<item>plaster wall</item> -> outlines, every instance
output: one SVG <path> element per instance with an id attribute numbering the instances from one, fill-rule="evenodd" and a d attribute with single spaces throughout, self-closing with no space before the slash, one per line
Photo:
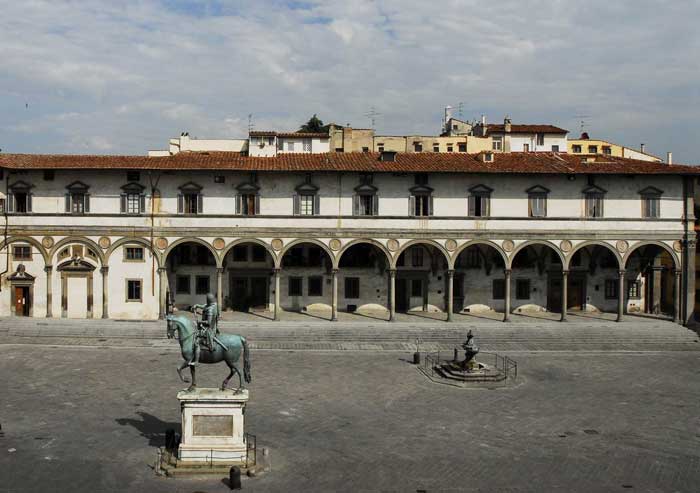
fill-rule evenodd
<path id="1" fill-rule="evenodd" d="M 45 263 L 41 253 L 33 246 L 25 242 L 18 241 L 9 245 L 9 257 L 7 247 L 0 250 L 0 270 L 4 270 L 7 266 L 7 272 L 2 278 L 2 292 L 0 292 L 0 315 L 8 316 L 11 312 L 12 298 L 11 282 L 6 278 L 15 272 L 20 264 L 24 265 L 26 269 L 26 273 L 35 277 L 33 287 L 32 312 L 32 317 L 45 317 L 46 313 L 46 274 L 44 270 Z M 14 260 L 12 246 L 29 245 L 32 251 L 32 256 L 31 260 Z"/>
<path id="2" fill-rule="evenodd" d="M 137 244 L 130 245 L 126 244 L 115 249 L 109 260 L 108 284 L 109 288 L 109 305 L 108 310 L 110 318 L 153 320 L 158 318 L 159 312 L 159 283 L 157 262 L 153 263 L 153 257 L 149 249 Z M 127 301 L 127 279 L 140 279 L 142 283 L 142 301 Z M 124 249 L 129 246 L 144 248 L 144 261 L 127 261 L 124 257 Z"/>

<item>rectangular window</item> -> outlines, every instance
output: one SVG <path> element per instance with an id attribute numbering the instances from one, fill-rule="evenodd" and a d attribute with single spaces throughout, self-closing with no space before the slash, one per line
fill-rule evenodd
<path id="1" fill-rule="evenodd" d="M 140 207 L 141 203 L 141 196 L 142 195 L 138 194 L 131 193 L 126 195 L 126 212 L 129 214 L 139 214 L 142 212 Z"/>
<path id="2" fill-rule="evenodd" d="M 384 152 L 384 145 L 382 144 L 378 144 L 377 148 L 377 152 Z"/>
<path id="3" fill-rule="evenodd" d="M 358 215 L 363 216 L 370 216 L 374 215 L 374 202 L 377 198 L 373 195 L 358 195 Z"/>
<path id="4" fill-rule="evenodd" d="M 360 296 L 360 291 L 359 278 L 355 277 L 346 277 L 345 280 L 345 293 L 344 297 L 347 299 L 358 299 Z"/>
<path id="5" fill-rule="evenodd" d="M 268 145 L 272 146 L 274 143 L 274 139 L 276 139 L 272 136 L 271 136 L 267 138 L 267 141 Z"/>
<path id="6" fill-rule="evenodd" d="M 414 198 L 415 207 L 414 205 L 414 215 L 420 217 L 426 217 L 431 215 L 431 210 L 430 206 L 431 200 L 431 196 L 427 195 L 415 195 Z"/>
<path id="7" fill-rule="evenodd" d="M 587 193 L 585 199 L 586 217 L 591 218 L 603 218 L 603 195 L 599 193 Z"/>
<path id="8" fill-rule="evenodd" d="M 278 140 L 277 147 L 279 151 L 283 151 L 284 147 L 284 140 L 280 138 L 278 138 Z"/>
<path id="9" fill-rule="evenodd" d="M 176 278 L 176 294 L 190 294 L 191 290 L 190 283 L 190 275 L 177 275 Z"/>
<path id="10" fill-rule="evenodd" d="M 423 281 L 420 279 L 412 279 L 411 282 L 411 297 L 423 297 Z"/>
<path id="11" fill-rule="evenodd" d="M 422 267 L 424 263 L 424 250 L 420 247 L 415 247 L 411 249 L 412 255 L 412 267 Z"/>
<path id="12" fill-rule="evenodd" d="M 363 153 L 367 153 L 369 152 L 369 148 L 367 147 L 362 147 L 362 151 Z"/>
<path id="13" fill-rule="evenodd" d="M 14 212 L 19 213 L 25 213 L 29 211 L 28 200 L 28 194 L 23 192 L 16 192 L 12 195 L 14 195 Z"/>
<path id="14" fill-rule="evenodd" d="M 124 248 L 124 260 L 129 261 L 144 261 L 144 247 L 130 247 L 128 246 Z"/>
<path id="15" fill-rule="evenodd" d="M 417 152 L 421 152 L 423 151 L 423 147 L 422 143 L 418 142 L 414 142 L 414 151 Z"/>
<path id="16" fill-rule="evenodd" d="M 287 144 L 287 151 L 292 152 L 294 152 L 295 148 L 295 142 L 291 141 L 288 141 Z"/>
<path id="17" fill-rule="evenodd" d="M 263 246 L 255 244 L 256 245 L 252 245 L 252 262 L 266 262 L 267 251 Z"/>
<path id="18" fill-rule="evenodd" d="M 27 245 L 18 245 L 13 247 L 13 260 L 32 260 L 32 255 L 31 246 Z"/>
<path id="19" fill-rule="evenodd" d="M 290 277 L 288 281 L 288 296 L 302 296 L 302 277 Z"/>
<path id="20" fill-rule="evenodd" d="M 505 297 L 505 279 L 494 279 L 492 282 L 492 298 L 495 300 L 503 300 Z"/>
<path id="21" fill-rule="evenodd" d="M 536 141 L 538 146 L 543 146 L 544 144 L 544 134 L 540 133 L 536 134 Z"/>
<path id="22" fill-rule="evenodd" d="M 502 137 L 498 136 L 499 137 L 493 137 L 492 148 L 492 150 L 501 151 L 502 149 Z"/>
<path id="23" fill-rule="evenodd" d="M 195 278 L 195 293 L 200 295 L 210 293 L 210 276 L 198 275 Z"/>
<path id="24" fill-rule="evenodd" d="M 552 149 L 551 147 L 552 152 L 559 152 L 559 145 L 552 145 Z"/>
<path id="25" fill-rule="evenodd" d="M 136 182 L 140 181 L 140 172 L 138 171 L 128 171 L 127 174 L 127 181 L 130 182 Z"/>
<path id="26" fill-rule="evenodd" d="M 183 200 L 184 208 L 183 212 L 186 214 L 198 214 L 198 199 L 199 195 L 195 193 L 187 193 L 183 195 Z"/>
<path id="27" fill-rule="evenodd" d="M 312 143 L 311 139 L 304 139 L 303 142 L 303 151 L 306 152 L 311 152 L 312 148 Z"/>
<path id="28" fill-rule="evenodd" d="M 644 218 L 660 218 L 660 197 L 656 196 L 642 196 L 642 210 Z"/>
<path id="29" fill-rule="evenodd" d="M 530 299 L 530 279 L 516 279 L 516 299 L 521 300 L 526 300 Z"/>
<path id="30" fill-rule="evenodd" d="M 439 153 L 440 151 L 439 146 L 438 144 L 434 144 L 433 147 L 433 152 Z"/>
<path id="31" fill-rule="evenodd" d="M 543 193 L 530 193 L 529 196 L 529 217 L 546 217 L 546 205 L 547 195 Z"/>
<path id="32" fill-rule="evenodd" d="M 605 299 L 618 299 L 618 287 L 619 283 L 618 279 L 605 279 Z"/>
<path id="33" fill-rule="evenodd" d="M 449 144 L 447 146 L 447 151 L 448 153 L 452 153 L 453 151 L 453 146 Z"/>
<path id="34" fill-rule="evenodd" d="M 529 152 L 530 150 L 530 148 L 529 143 L 524 143 L 523 146 L 523 152 Z"/>
<path id="35" fill-rule="evenodd" d="M 256 194 L 240 194 L 241 208 L 241 215 L 256 215 Z"/>
<path id="36" fill-rule="evenodd" d="M 612 153 L 611 147 L 609 146 L 603 146 L 602 149 L 603 154 L 606 155 L 611 155 Z"/>
<path id="37" fill-rule="evenodd" d="M 299 210 L 301 215 L 314 215 L 314 205 L 315 195 L 300 195 L 299 198 L 300 209 Z"/>
<path id="38" fill-rule="evenodd" d="M 627 286 L 628 298 L 633 299 L 640 299 L 640 281 L 636 280 L 629 280 Z"/>
<path id="39" fill-rule="evenodd" d="M 81 214 L 85 212 L 85 195 L 81 193 L 74 193 L 70 195 L 71 199 L 71 212 L 74 214 Z"/>
<path id="40" fill-rule="evenodd" d="M 490 195 L 486 194 L 475 193 L 468 198 L 468 215 L 471 217 L 489 217 L 490 213 Z"/>
<path id="41" fill-rule="evenodd" d="M 466 143 L 458 143 L 458 151 L 462 153 L 467 152 L 467 147 Z"/>
<path id="42" fill-rule="evenodd" d="M 248 249 L 247 245 L 238 245 L 233 247 L 233 262 L 246 262 L 248 259 Z"/>
<path id="43" fill-rule="evenodd" d="M 128 302 L 142 302 L 142 281 L 139 279 L 127 279 L 126 282 L 127 283 L 126 290 L 127 291 L 126 300 Z"/>
<path id="44" fill-rule="evenodd" d="M 308 277 L 308 296 L 312 296 L 317 297 L 323 296 L 323 278 L 319 276 Z"/>
<path id="45" fill-rule="evenodd" d="M 598 150 L 598 147 L 595 145 L 589 145 L 588 148 L 588 153 L 591 154 L 597 154 Z"/>
<path id="46" fill-rule="evenodd" d="M 575 153 L 581 153 L 582 151 L 582 146 L 580 145 L 572 145 L 572 152 Z"/>

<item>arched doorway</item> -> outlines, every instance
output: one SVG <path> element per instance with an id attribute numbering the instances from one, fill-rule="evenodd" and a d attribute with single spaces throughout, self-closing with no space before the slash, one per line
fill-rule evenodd
<path id="1" fill-rule="evenodd" d="M 275 264 L 272 255 L 262 243 L 251 241 L 242 241 L 236 243 L 229 248 L 224 257 L 222 264 L 224 275 L 224 309 L 239 312 L 254 312 L 259 313 L 271 311 L 274 290 L 270 279 L 274 273 Z"/>
<path id="2" fill-rule="evenodd" d="M 610 247 L 598 244 L 588 244 L 580 247 L 574 251 L 569 260 L 568 266 L 567 309 L 577 314 L 590 313 L 609 313 L 616 314 L 618 310 L 618 299 L 619 291 L 618 287 L 620 264 L 618 257 Z"/>
<path id="3" fill-rule="evenodd" d="M 505 308 L 505 279 L 504 275 L 505 265 L 504 257 L 494 246 L 484 243 L 468 245 L 456 257 L 454 265 L 454 309 L 456 313 L 483 314 L 490 312 L 503 312 Z"/>
<path id="4" fill-rule="evenodd" d="M 510 296 L 512 310 L 520 314 L 533 316 L 549 312 L 561 313 L 561 319 L 565 320 L 566 314 L 562 300 L 566 298 L 563 265 L 562 258 L 552 246 L 542 243 L 533 243 L 525 245 L 515 252 L 511 262 L 511 279 L 512 286 Z"/>
<path id="5" fill-rule="evenodd" d="M 303 312 L 318 316 L 332 318 L 332 292 L 333 260 L 327 251 L 321 246 L 312 242 L 297 242 L 286 249 L 282 255 L 280 266 L 280 287 L 282 294 L 281 308 L 288 311 Z"/>
<path id="6" fill-rule="evenodd" d="M 193 241 L 185 241 L 173 247 L 167 256 L 165 262 L 171 303 L 179 310 L 185 310 L 195 303 L 204 303 L 206 293 L 218 294 L 217 277 L 217 265 L 215 256 L 206 244 Z"/>
<path id="7" fill-rule="evenodd" d="M 358 312 L 369 317 L 385 319 L 389 316 L 389 308 L 391 304 L 388 298 L 389 294 L 389 279 L 387 275 L 390 265 L 387 253 L 375 244 L 367 242 L 359 242 L 351 245 L 341 252 L 339 262 L 339 268 L 337 277 L 338 287 L 338 293 L 337 302 L 338 310 L 350 313 Z"/>
<path id="8" fill-rule="evenodd" d="M 679 274 L 675 261 L 670 251 L 656 244 L 645 244 L 634 248 L 627 256 L 625 263 L 624 307 L 628 314 L 642 314 L 669 317 L 678 316 L 678 306 Z"/>
<path id="9" fill-rule="evenodd" d="M 396 276 L 395 307 L 396 311 L 401 313 L 412 312 L 440 312 L 448 310 L 448 278 L 447 273 L 448 261 L 444 254 L 434 245 L 427 243 L 414 243 L 404 249 L 399 255 L 396 261 Z"/>

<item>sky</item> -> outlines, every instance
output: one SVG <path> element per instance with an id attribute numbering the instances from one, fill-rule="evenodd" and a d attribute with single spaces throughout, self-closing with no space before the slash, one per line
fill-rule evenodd
<path id="1" fill-rule="evenodd" d="M 501 0 L 497 2 L 462 0 L 335 0 L 323 1 L 255 0 L 251 1 L 117 0 L 0 0 L 0 149 L 5 153 L 145 154 L 149 149 L 166 149 L 168 140 L 186 131 L 198 138 L 246 138 L 250 114 L 255 130 L 295 130 L 315 113 L 324 121 L 367 128 L 372 125 L 366 115 L 374 108 L 378 134 L 439 134 L 445 105 L 454 106 L 454 116 L 469 120 L 485 115 L 488 122 L 501 123 L 507 114 L 514 123 L 551 123 L 570 130 L 572 138 L 580 133 L 582 119 L 590 136 L 637 148 L 643 141 L 649 152 L 665 158 L 667 150 L 674 152 L 674 162 L 700 164 L 700 29 L 700 2 L 681 0 Z"/>

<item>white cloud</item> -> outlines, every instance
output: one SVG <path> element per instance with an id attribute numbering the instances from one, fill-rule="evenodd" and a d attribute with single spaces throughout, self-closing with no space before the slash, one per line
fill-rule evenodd
<path id="1" fill-rule="evenodd" d="M 700 162 L 700 154 L 695 148 L 700 69 L 696 60 L 700 41 L 694 25 L 700 14 L 700 4 L 691 1 L 655 2 L 640 0 L 601 1 L 545 0 L 491 2 L 456 0 L 441 3 L 403 0 L 298 2 L 291 9 L 281 0 L 246 2 L 181 2 L 149 0 L 128 2 L 26 0 L 22 2 L 4 2 L 0 28 L 0 145 L 5 151 L 145 153 L 146 149 L 166 146 L 167 140 L 185 130 L 200 137 L 241 137 L 247 130 L 247 115 L 252 112 L 256 128 L 294 129 L 315 112 L 326 121 L 368 126 L 367 112 L 371 105 L 379 110 L 378 131 L 390 133 L 437 133 L 443 106 L 464 102 L 464 118 L 475 118 L 484 112 L 492 122 L 509 113 L 515 121 L 552 122 L 577 132 L 577 114 L 589 114 L 591 134 L 634 146 L 643 141 L 658 155 L 672 148 L 677 161 Z"/>

